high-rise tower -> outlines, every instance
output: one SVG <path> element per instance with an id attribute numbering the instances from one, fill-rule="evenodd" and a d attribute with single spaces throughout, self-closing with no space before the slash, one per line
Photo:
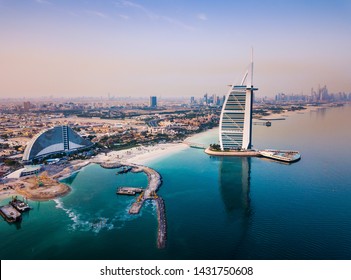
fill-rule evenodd
<path id="1" fill-rule="evenodd" d="M 220 150 L 247 150 L 252 148 L 252 114 L 253 92 L 258 89 L 253 87 L 253 59 L 251 56 L 251 63 L 249 68 L 245 74 L 240 85 L 231 85 L 222 108 L 220 119 L 219 134 Z M 248 80 L 249 75 L 249 82 Z"/>
<path id="2" fill-rule="evenodd" d="M 149 107 L 154 108 L 158 107 L 157 106 L 157 97 L 155 96 L 150 96 L 149 105 Z"/>

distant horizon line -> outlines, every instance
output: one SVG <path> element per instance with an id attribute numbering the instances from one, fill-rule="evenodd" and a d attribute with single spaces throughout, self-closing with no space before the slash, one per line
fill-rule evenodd
<path id="1" fill-rule="evenodd" d="M 109 93 L 102 95 L 96 96 L 86 95 L 76 96 L 62 95 L 58 96 L 53 94 L 44 95 L 36 97 L 21 96 L 19 97 L 0 97 L 0 101 L 21 101 L 25 100 L 29 101 L 48 100 L 91 100 L 112 101 L 135 100 L 143 100 L 147 101 L 152 96 L 156 96 L 160 100 L 179 100 L 188 99 L 192 97 L 197 98 L 201 98 L 205 95 L 212 96 L 214 95 L 219 96 L 224 96 L 228 93 L 217 94 L 204 91 L 202 94 L 187 94 L 180 96 L 174 96 L 160 95 L 154 94 L 138 96 L 130 95 L 125 95 L 117 96 Z M 259 96 L 256 95 L 256 98 L 273 98 L 279 94 L 284 94 L 288 96 L 311 96 L 311 93 L 306 94 L 302 92 L 300 93 L 285 93 L 284 90 L 276 93 L 268 95 L 259 94 Z M 337 92 L 329 92 L 329 94 L 339 94 L 337 93 L 351 94 L 351 91 L 339 91 Z"/>

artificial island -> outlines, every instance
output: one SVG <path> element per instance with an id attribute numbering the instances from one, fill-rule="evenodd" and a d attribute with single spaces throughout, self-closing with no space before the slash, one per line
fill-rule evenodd
<path id="1" fill-rule="evenodd" d="M 253 55 L 252 55 L 249 69 L 246 72 L 240 84 L 241 85 L 229 85 L 230 89 L 227 94 L 221 111 L 219 127 L 219 144 L 213 144 L 204 151 L 211 156 L 228 156 L 251 157 L 259 157 L 261 156 L 276 160 L 290 163 L 298 161 L 301 157 L 298 151 L 282 150 L 272 150 L 272 149 L 260 151 L 252 148 L 252 116 L 254 91 L 259 90 L 253 86 Z"/>

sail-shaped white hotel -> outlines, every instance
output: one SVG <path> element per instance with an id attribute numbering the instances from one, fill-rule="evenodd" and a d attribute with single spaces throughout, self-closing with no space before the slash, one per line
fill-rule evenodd
<path id="1" fill-rule="evenodd" d="M 252 114 L 253 92 L 258 89 L 253 87 L 253 61 L 251 58 L 251 63 L 249 69 L 245 74 L 240 85 L 231 85 L 222 108 L 220 119 L 219 136 L 220 147 L 222 151 L 239 150 L 243 151 L 252 149 Z"/>

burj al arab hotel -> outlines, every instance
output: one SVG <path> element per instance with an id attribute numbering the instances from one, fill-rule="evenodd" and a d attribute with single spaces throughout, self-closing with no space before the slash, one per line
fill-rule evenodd
<path id="1" fill-rule="evenodd" d="M 230 85 L 230 89 L 225 99 L 221 112 L 219 130 L 219 137 L 220 147 L 222 151 L 240 150 L 243 151 L 250 150 L 252 146 L 252 114 L 253 92 L 258 89 L 253 87 L 253 60 L 251 57 L 251 63 L 242 80 L 240 85 Z"/>

